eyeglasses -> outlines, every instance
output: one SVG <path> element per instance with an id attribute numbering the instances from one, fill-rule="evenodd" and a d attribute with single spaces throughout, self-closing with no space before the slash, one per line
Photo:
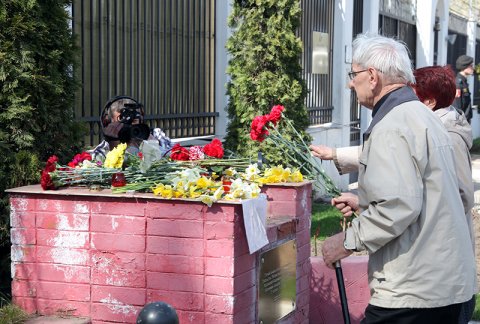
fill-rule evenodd
<path id="1" fill-rule="evenodd" d="M 364 69 L 366 70 L 354 71 L 350 71 L 348 74 L 349 79 L 352 80 L 356 77 L 357 74 L 363 72 L 368 71 L 368 69 Z"/>

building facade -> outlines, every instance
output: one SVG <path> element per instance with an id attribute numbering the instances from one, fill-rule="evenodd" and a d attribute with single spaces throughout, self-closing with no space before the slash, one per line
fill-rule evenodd
<path id="1" fill-rule="evenodd" d="M 225 109 L 228 102 L 225 86 L 229 80 L 226 71 L 229 57 L 225 45 L 232 32 L 226 25 L 233 0 L 142 0 L 74 0 L 72 8 L 73 23 L 72 27 L 82 51 L 78 77 L 82 85 L 76 97 L 76 118 L 89 124 L 90 132 L 85 144 L 95 144 L 101 138 L 97 122 L 104 103 L 115 95 L 130 95 L 145 104 L 147 119 L 151 126 L 160 127 L 176 141 L 224 136 L 228 122 Z M 455 58 L 464 53 L 480 59 L 478 9 L 465 0 L 301 0 L 302 24 L 297 34 L 303 40 L 304 52 L 301 58 L 303 73 L 309 92 L 306 104 L 310 119 L 309 132 L 316 143 L 337 147 L 361 144 L 361 135 L 371 120 L 370 111 L 357 105 L 355 94 L 348 88 L 347 72 L 351 69 L 352 41 L 357 34 L 367 32 L 396 37 L 406 43 L 410 50 L 413 67 L 451 64 L 454 68 Z M 344 190 L 356 176 L 338 176 L 333 164 L 323 163 L 328 172 Z M 480 114 L 474 114 L 472 125 L 475 138 L 480 136 Z M 478 103 L 478 81 L 472 78 L 470 85 Z"/>

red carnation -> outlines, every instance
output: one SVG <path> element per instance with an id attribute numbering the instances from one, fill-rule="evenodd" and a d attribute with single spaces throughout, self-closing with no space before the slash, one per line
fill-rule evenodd
<path id="1" fill-rule="evenodd" d="M 41 187 L 45 190 L 52 190 L 56 189 L 56 188 L 50 175 L 46 170 L 43 170 L 41 176 Z"/>
<path id="2" fill-rule="evenodd" d="M 71 162 L 68 163 L 68 166 L 72 167 L 70 168 L 74 168 L 77 166 L 85 160 L 90 160 L 92 159 L 91 155 L 87 152 L 83 152 L 80 154 L 76 154 Z"/>
<path id="3" fill-rule="evenodd" d="M 186 148 L 182 147 L 178 142 L 177 144 L 175 144 L 171 150 L 170 158 L 174 160 L 184 161 L 188 161 L 189 159 L 189 152 Z"/>
<path id="4" fill-rule="evenodd" d="M 269 133 L 266 125 L 269 121 L 269 116 L 267 115 L 261 115 L 263 116 L 258 116 L 254 118 L 251 125 L 251 129 L 250 136 L 252 140 L 255 140 L 261 142 L 267 137 Z"/>
<path id="5" fill-rule="evenodd" d="M 203 152 L 207 155 L 211 157 L 218 158 L 223 158 L 224 154 L 224 150 L 222 144 L 222 143 L 219 139 L 215 138 L 216 139 L 213 139 L 211 143 L 205 145 L 203 149 Z"/>
<path id="6" fill-rule="evenodd" d="M 285 109 L 284 106 L 280 105 L 276 105 L 274 106 L 273 106 L 269 115 L 267 115 L 270 122 L 272 122 L 275 126 L 280 121 L 282 117 L 282 113 Z"/>
<path id="7" fill-rule="evenodd" d="M 50 172 L 52 172 L 56 170 L 56 162 L 58 161 L 58 157 L 54 155 L 52 155 L 47 161 L 45 168 L 45 171 Z"/>

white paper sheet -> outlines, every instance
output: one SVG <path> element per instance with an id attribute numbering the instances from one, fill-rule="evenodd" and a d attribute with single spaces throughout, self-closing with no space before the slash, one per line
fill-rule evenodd
<path id="1" fill-rule="evenodd" d="M 242 201 L 244 223 L 249 250 L 250 254 L 252 254 L 268 244 L 268 240 L 266 230 L 267 199 L 266 194 L 260 194 L 258 198 Z"/>

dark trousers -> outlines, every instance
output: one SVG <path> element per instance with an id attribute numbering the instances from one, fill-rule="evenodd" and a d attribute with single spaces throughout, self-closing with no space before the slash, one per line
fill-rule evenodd
<path id="1" fill-rule="evenodd" d="M 408 308 L 385 308 L 374 306 L 369 304 L 365 311 L 365 317 L 361 322 L 361 324 L 458 324 L 461 304 L 455 304 L 447 306 L 435 308 L 422 308 L 418 309 Z"/>

